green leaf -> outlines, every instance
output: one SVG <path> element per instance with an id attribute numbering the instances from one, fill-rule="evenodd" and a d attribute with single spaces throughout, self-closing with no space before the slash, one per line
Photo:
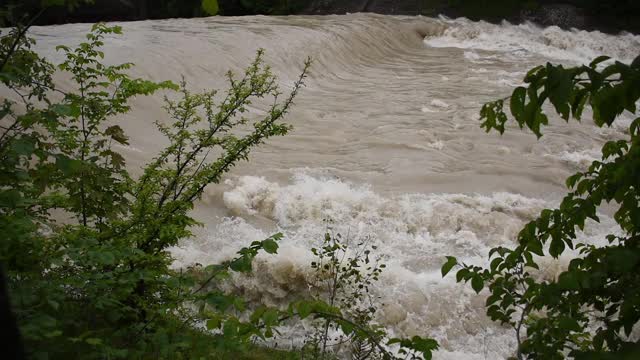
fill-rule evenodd
<path id="1" fill-rule="evenodd" d="M 483 289 L 484 285 L 484 281 L 480 275 L 476 274 L 472 277 L 471 281 L 471 285 L 473 289 L 476 293 L 478 293 Z"/>
<path id="2" fill-rule="evenodd" d="M 537 78 L 542 70 L 544 70 L 544 66 L 540 65 L 528 71 L 524 79 L 524 80 L 526 83 L 530 83 Z"/>
<path id="3" fill-rule="evenodd" d="M 523 119 L 525 108 L 526 89 L 523 87 L 517 87 L 513 92 L 510 99 L 510 109 L 512 114 L 517 121 L 521 122 Z"/>
<path id="4" fill-rule="evenodd" d="M 632 62 L 630 66 L 631 68 L 636 69 L 640 69 L 640 55 L 638 55 Z"/>
<path id="5" fill-rule="evenodd" d="M 630 135 L 635 136 L 640 136 L 640 118 L 636 118 L 630 125 L 629 131 Z"/>
<path id="6" fill-rule="evenodd" d="M 341 321 L 340 324 L 340 326 L 344 334 L 348 335 L 352 333 L 354 329 L 354 325 L 349 322 L 345 321 Z"/>
<path id="7" fill-rule="evenodd" d="M 606 124 L 611 125 L 617 116 L 619 116 L 624 110 L 624 100 L 623 96 L 624 88 L 619 85 L 613 87 L 609 86 L 605 86 L 592 97 L 592 104 L 594 116 L 594 120 L 597 125 L 601 127 Z"/>
<path id="8" fill-rule="evenodd" d="M 571 271 L 566 271 L 568 272 L 561 273 L 558 278 L 558 285 L 562 288 L 568 290 L 579 290 L 580 286 L 578 278 L 576 273 Z"/>
<path id="9" fill-rule="evenodd" d="M 594 69 L 595 69 L 599 63 L 603 62 L 610 59 L 610 57 L 608 56 L 603 56 L 605 55 L 595 58 L 588 66 Z"/>
<path id="10" fill-rule="evenodd" d="M 128 145 L 128 138 L 125 134 L 123 129 L 119 126 L 117 125 L 113 125 L 104 130 L 104 134 L 110 137 L 115 141 L 119 143 L 124 145 Z"/>
<path id="11" fill-rule="evenodd" d="M 221 319 L 218 317 L 214 317 L 208 320 L 207 319 L 206 326 L 208 330 L 210 330 L 219 329 L 221 325 Z"/>
<path id="12" fill-rule="evenodd" d="M 409 343 L 402 341 L 401 345 L 414 350 L 420 352 L 425 360 L 428 360 L 432 359 L 432 351 L 437 350 L 439 346 L 436 340 L 427 338 L 422 338 L 418 336 L 414 336 Z"/>
<path id="13" fill-rule="evenodd" d="M 22 137 L 17 139 L 11 144 L 11 148 L 16 154 L 25 156 L 29 156 L 34 153 L 35 148 L 34 139 L 26 137 Z"/>
<path id="14" fill-rule="evenodd" d="M 463 268 L 457 272 L 456 275 L 456 282 L 460 282 L 464 279 L 468 279 L 467 278 L 469 275 L 469 270 L 465 268 Z"/>
<path id="15" fill-rule="evenodd" d="M 102 344 L 102 340 L 98 338 L 89 338 L 85 339 L 85 342 L 90 345 L 96 346 Z"/>
<path id="16" fill-rule="evenodd" d="M 571 106 L 571 110 L 573 118 L 579 120 L 581 119 L 584 108 L 586 104 L 589 99 L 589 94 L 586 89 L 577 90 L 574 94 L 574 98 Z"/>
<path id="17" fill-rule="evenodd" d="M 270 254 L 276 254 L 279 247 L 278 243 L 272 239 L 267 239 L 263 241 L 262 242 L 262 246 L 265 251 Z"/>
<path id="18" fill-rule="evenodd" d="M 80 114 L 80 110 L 78 106 L 77 105 L 63 104 L 56 104 L 51 106 L 51 110 L 55 113 L 60 116 L 67 117 L 78 117 Z"/>
<path id="19" fill-rule="evenodd" d="M 573 86 L 572 75 L 570 71 L 566 70 L 560 65 L 558 66 L 548 66 L 548 77 L 545 86 L 549 98 L 556 110 L 565 120 L 569 119 L 570 110 L 569 101 Z"/>
<path id="20" fill-rule="evenodd" d="M 503 258 L 499 257 L 498 257 L 491 261 L 490 266 L 491 271 L 495 271 L 499 265 L 503 260 Z"/>
<path id="21" fill-rule="evenodd" d="M 239 311 L 244 311 L 246 308 L 245 302 L 240 298 L 239 297 L 234 299 L 233 304 L 234 308 Z"/>
<path id="22" fill-rule="evenodd" d="M 306 301 L 300 301 L 297 306 L 297 310 L 298 314 L 301 319 L 304 319 L 310 315 L 313 309 L 313 305 L 310 302 Z"/>
<path id="23" fill-rule="evenodd" d="M 56 165 L 66 176 L 71 175 L 77 173 L 82 167 L 82 162 L 78 160 L 72 159 L 64 155 L 58 155 L 56 158 Z"/>
<path id="24" fill-rule="evenodd" d="M 250 321 L 255 324 L 259 323 L 258 322 L 262 317 L 262 316 L 267 309 L 265 306 L 259 306 L 258 308 L 254 310 L 254 311 L 250 316 Z"/>
<path id="25" fill-rule="evenodd" d="M 101 262 L 99 263 L 106 265 L 110 265 L 115 263 L 115 256 L 110 252 L 102 251 L 98 251 L 97 254 L 96 258 Z"/>
<path id="26" fill-rule="evenodd" d="M 267 309 L 262 315 L 262 319 L 265 325 L 270 326 L 272 326 L 277 325 L 278 321 L 278 311 L 275 309 Z"/>
<path id="27" fill-rule="evenodd" d="M 47 302 L 53 309 L 57 311 L 59 309 L 60 305 L 57 301 L 51 300 L 47 300 Z"/>
<path id="28" fill-rule="evenodd" d="M 578 322 L 574 319 L 570 317 L 566 316 L 562 316 L 559 320 L 559 327 L 562 329 L 569 331 L 576 331 L 576 332 L 581 330 L 581 327 Z"/>
<path id="29" fill-rule="evenodd" d="M 217 0 L 202 0 L 202 1 L 201 5 L 203 10 L 209 15 L 214 16 L 212 15 L 217 15 L 219 10 L 219 6 Z"/>
<path id="30" fill-rule="evenodd" d="M 526 243 L 527 247 L 527 250 L 539 256 L 544 256 L 543 248 L 542 243 L 537 237 L 533 236 L 530 240 L 530 241 Z"/>
<path id="31" fill-rule="evenodd" d="M 230 267 L 233 271 L 240 272 L 250 272 L 252 269 L 252 262 L 253 258 L 249 256 L 243 256 L 238 258 L 231 262 Z"/>
<path id="32" fill-rule="evenodd" d="M 453 267 L 457 264 L 457 260 L 456 258 L 451 256 L 447 256 L 446 259 L 447 259 L 446 263 L 442 266 L 441 271 L 443 277 L 447 275 Z"/>
<path id="33" fill-rule="evenodd" d="M 555 258 L 556 258 L 565 251 L 565 244 L 563 240 L 559 238 L 557 239 L 552 239 L 549 249 L 549 254 Z"/>
<path id="34" fill-rule="evenodd" d="M 233 303 L 233 298 L 229 296 L 219 293 L 211 293 L 206 297 L 206 301 L 220 311 L 225 312 Z"/>

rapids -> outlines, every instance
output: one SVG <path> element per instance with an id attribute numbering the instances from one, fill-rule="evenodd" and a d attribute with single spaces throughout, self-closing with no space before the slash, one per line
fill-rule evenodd
<path id="1" fill-rule="evenodd" d="M 530 24 L 493 24 L 460 20 L 356 14 L 340 16 L 312 16 L 179 19 L 122 23 L 125 35 L 107 38 L 105 49 L 108 63 L 134 62 L 133 74 L 159 80 L 186 80 L 193 89 L 223 88 L 226 70 L 241 71 L 251 60 L 258 48 L 264 48 L 284 91 L 291 86 L 307 56 L 314 58 L 312 73 L 287 120 L 295 127 L 289 136 L 273 139 L 252 153 L 250 161 L 235 168 L 223 184 L 210 187 L 195 212 L 206 227 L 174 249 L 175 267 L 211 263 L 230 257 L 239 247 L 281 230 L 285 235 L 278 255 L 259 257 L 255 278 L 234 277 L 232 286 L 250 298 L 270 304 L 283 304 L 306 291 L 311 259 L 309 248 L 318 245 L 326 226 L 323 219 L 333 219 L 335 229 L 354 238 L 371 237 L 387 257 L 387 267 L 376 290 L 383 304 L 377 318 L 397 335 L 422 335 L 436 338 L 442 346 L 435 359 L 502 359 L 512 355 L 516 340 L 512 331 L 492 322 L 484 315 L 484 296 L 476 296 L 469 286 L 456 284 L 452 275 L 442 280 L 439 270 L 445 255 L 454 255 L 473 263 L 484 264 L 490 247 L 511 244 L 520 227 L 543 208 L 557 204 L 564 191 L 564 178 L 597 158 L 602 142 L 623 137 L 628 113 L 620 125 L 599 129 L 589 121 L 565 123 L 555 116 L 539 142 L 532 134 L 512 126 L 503 137 L 479 129 L 478 112 L 483 102 L 508 95 L 530 67 L 550 61 L 574 66 L 604 53 L 624 62 L 640 54 L 640 36 L 543 28 Z M 163 143 L 152 122 L 166 120 L 161 96 L 137 99 L 133 111 L 121 121 L 133 145 L 121 149 L 134 173 L 160 149 Z M 30 33 L 38 40 L 37 50 L 54 61 L 61 61 L 55 45 L 76 45 L 91 27 L 85 23 L 33 28 Z M 617 230 L 614 222 L 604 213 L 601 225 L 588 227 L 579 237 L 588 242 L 601 242 L 604 234 Z M 541 276 L 554 276 L 563 266 L 563 260 L 548 263 Z M 300 342 L 289 328 L 280 343 Z M 256 104 L 250 111 L 258 116 L 264 109 L 264 104 Z M 59 77 L 61 87 L 69 86 L 68 79 Z"/>

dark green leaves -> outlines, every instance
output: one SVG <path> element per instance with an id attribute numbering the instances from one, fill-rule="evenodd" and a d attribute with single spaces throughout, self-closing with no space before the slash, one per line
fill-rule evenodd
<path id="1" fill-rule="evenodd" d="M 593 68 L 591 69 L 596 69 L 597 65 L 601 63 L 610 59 L 610 57 L 608 56 L 604 56 L 604 55 L 596 58 L 592 61 L 590 62 L 589 67 Z"/>
<path id="2" fill-rule="evenodd" d="M 34 151 L 36 146 L 34 138 L 22 137 L 12 142 L 11 147 L 12 151 L 14 151 L 17 155 L 26 156 L 30 157 Z"/>
<path id="3" fill-rule="evenodd" d="M 545 85 L 545 91 L 549 94 L 548 96 L 556 111 L 565 120 L 569 120 L 570 110 L 570 99 L 573 95 L 573 79 L 575 70 L 567 70 L 562 67 L 562 65 L 554 66 L 548 63 L 547 68 L 548 76 Z"/>
<path id="4" fill-rule="evenodd" d="M 524 87 L 517 87 L 513 92 L 510 99 L 510 107 L 511 113 L 515 119 L 523 119 L 525 110 L 526 90 Z"/>
<path id="5" fill-rule="evenodd" d="M 253 257 L 251 256 L 246 255 L 232 261 L 230 264 L 230 269 L 237 272 L 250 272 L 252 269 L 252 263 Z"/>
<path id="6" fill-rule="evenodd" d="M 616 117 L 622 113 L 625 107 L 624 92 L 625 90 L 623 85 L 616 85 L 612 86 L 608 84 L 603 86 L 600 90 L 593 95 L 591 103 L 594 114 L 594 120 L 596 124 L 601 127 L 604 125 L 611 125 Z"/>
<path id="7" fill-rule="evenodd" d="M 70 158 L 64 155 L 58 155 L 56 158 L 56 166 L 61 170 L 63 174 L 67 176 L 71 176 L 79 173 L 83 165 L 82 161 L 75 159 Z"/>
<path id="8" fill-rule="evenodd" d="M 415 351 L 421 354 L 425 360 L 429 360 L 432 359 L 432 352 L 439 349 L 439 345 L 435 340 L 431 339 L 426 339 L 415 336 L 410 339 L 399 339 L 395 338 L 390 340 L 387 345 L 399 344 L 403 348 L 410 349 Z"/>
<path id="9" fill-rule="evenodd" d="M 637 238 L 640 233 L 640 188 L 637 183 L 640 178 L 640 120 L 636 119 L 629 126 L 628 137 L 605 143 L 602 149 L 602 161 L 594 161 L 585 171 L 574 174 L 565 181 L 571 191 L 565 196 L 557 209 L 544 209 L 537 218 L 525 225 L 518 235 L 517 245 L 514 249 L 493 248 L 488 255 L 492 260 L 488 269 L 462 264 L 456 275 L 456 281 L 471 282 L 471 286 L 477 293 L 487 286 L 490 293 L 486 302 L 487 315 L 492 319 L 517 329 L 526 328 L 526 337 L 520 339 L 522 358 L 612 358 L 623 353 L 627 343 L 620 336 L 621 331 L 628 335 L 640 320 L 640 283 L 636 275 L 640 269 L 640 253 Z M 572 68 L 549 64 L 532 69 L 524 79 L 528 86 L 515 88 L 509 103 L 512 115 L 518 124 L 531 130 L 539 137 L 548 120 L 542 108 L 548 99 L 559 116 L 566 120 L 570 117 L 580 120 L 585 106 L 590 105 L 593 110 L 593 121 L 598 126 L 611 126 L 625 110 L 635 114 L 640 92 L 640 64 L 637 59 L 630 66 L 619 62 L 603 67 L 598 65 L 610 59 L 604 55 L 593 60 L 590 65 Z M 622 233 L 605 235 L 608 245 L 600 246 L 579 243 L 579 233 L 589 226 L 589 219 L 599 223 L 599 209 L 605 203 L 614 209 L 613 217 Z M 557 277 L 540 278 L 536 270 L 541 268 L 536 261 L 547 253 L 555 259 L 566 253 L 568 248 L 577 250 L 566 269 L 560 272 Z M 504 131 L 502 99 L 484 105 L 480 112 L 483 129 Z M 455 263 L 449 258 L 442 269 L 445 275 Z"/>
<path id="10" fill-rule="evenodd" d="M 488 132 L 494 129 L 502 134 L 505 129 L 505 124 L 507 120 L 507 117 L 503 110 L 504 100 L 497 100 L 497 101 L 485 104 L 482 108 L 480 112 L 482 122 L 481 127 L 485 129 Z"/>
<path id="11" fill-rule="evenodd" d="M 121 127 L 117 125 L 113 125 L 109 127 L 104 131 L 104 135 L 108 136 L 115 141 L 119 143 L 124 145 L 128 145 L 128 138 Z"/>
<path id="12" fill-rule="evenodd" d="M 267 239 L 262 242 L 262 246 L 265 251 L 270 254 L 274 254 L 277 253 L 278 248 L 278 244 L 275 240 L 271 239 Z"/>
<path id="13" fill-rule="evenodd" d="M 541 128 L 548 124 L 548 119 L 542 108 L 546 101 L 550 101 L 559 115 L 566 120 L 572 117 L 578 120 L 581 118 L 585 105 L 589 104 L 593 109 L 595 123 L 599 126 L 610 125 L 625 109 L 635 113 L 635 104 L 640 96 L 639 86 L 640 80 L 637 68 L 617 62 L 599 71 L 597 65 L 610 59 L 606 56 L 597 57 L 589 66 L 565 68 L 561 65 L 548 64 L 534 68 L 526 75 L 525 81 L 529 86 L 516 88 L 510 97 L 509 105 L 511 114 L 521 128 L 526 126 L 538 137 L 542 136 Z M 481 127 L 488 131 L 493 130 L 503 133 L 507 118 L 502 108 L 504 99 L 484 104 L 480 112 L 482 122 Z"/>
<path id="14" fill-rule="evenodd" d="M 564 239 L 559 238 L 559 234 L 558 237 L 553 237 L 551 243 L 550 241 L 549 254 L 555 258 L 556 258 L 561 254 L 562 254 L 565 249 L 565 244 L 563 240 Z"/>
<path id="15" fill-rule="evenodd" d="M 447 256 L 446 259 L 447 259 L 446 263 L 442 265 L 441 272 L 443 277 L 447 275 L 453 267 L 457 264 L 457 260 L 456 258 L 451 256 Z"/>
<path id="16" fill-rule="evenodd" d="M 471 279 L 471 285 L 473 289 L 476 293 L 478 293 L 483 289 L 484 285 L 484 281 L 480 275 L 474 275 Z"/>

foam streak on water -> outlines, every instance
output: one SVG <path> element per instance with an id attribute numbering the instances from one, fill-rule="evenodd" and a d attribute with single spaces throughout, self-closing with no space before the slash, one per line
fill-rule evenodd
<path id="1" fill-rule="evenodd" d="M 203 231 L 173 250 L 177 267 L 198 263 L 207 264 L 229 258 L 240 247 L 280 230 L 286 234 L 278 255 L 258 258 L 256 278 L 235 278 L 230 286 L 254 300 L 281 305 L 306 291 L 311 259 L 309 247 L 318 245 L 326 226 L 323 220 L 332 218 L 335 229 L 353 239 L 370 237 L 387 257 L 388 267 L 376 290 L 384 304 L 377 318 L 398 335 L 419 335 L 436 337 L 444 349 L 436 354 L 436 359 L 500 359 L 513 355 L 515 339 L 511 331 L 491 322 L 484 314 L 484 296 L 476 296 L 468 287 L 440 277 L 439 270 L 445 255 L 454 255 L 472 263 L 485 264 L 488 248 L 511 244 L 520 227 L 543 208 L 557 204 L 564 190 L 564 179 L 596 156 L 604 141 L 624 137 L 625 126 L 599 129 L 587 122 L 566 124 L 555 117 L 540 142 L 529 133 L 510 127 L 505 135 L 485 134 L 479 127 L 477 113 L 483 102 L 507 95 L 530 67 L 549 61 L 572 65 L 584 63 L 603 53 L 628 62 L 640 53 L 640 37 L 626 34 L 616 36 L 505 23 L 498 25 L 459 20 L 357 14 L 345 16 L 307 17 L 257 17 L 148 21 L 123 24 L 125 36 L 107 38 L 105 51 L 108 63 L 135 62 L 134 75 L 178 81 L 181 75 L 196 89 L 222 87 L 226 70 L 240 71 L 262 46 L 285 90 L 298 75 L 306 55 L 315 58 L 310 79 L 288 118 L 295 128 L 289 137 L 273 139 L 252 154 L 250 163 L 239 166 L 223 185 L 212 186 L 197 209 L 197 217 L 208 225 Z M 133 111 L 121 122 L 132 137 L 131 147 L 122 149 L 134 174 L 164 143 L 151 122 L 166 120 L 160 96 L 137 99 Z M 32 28 L 39 43 L 37 50 L 60 61 L 54 49 L 57 44 L 76 45 L 90 26 L 80 24 Z M 596 243 L 616 228 L 610 218 L 603 214 L 602 224 L 579 235 L 582 240 Z M 546 262 L 541 276 L 555 276 L 567 260 Z M 255 103 L 250 111 L 259 116 L 266 104 Z M 68 78 L 57 78 L 63 88 L 69 86 Z"/>

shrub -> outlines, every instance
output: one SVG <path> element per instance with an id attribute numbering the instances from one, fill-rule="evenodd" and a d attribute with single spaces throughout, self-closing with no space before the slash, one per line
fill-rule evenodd
<path id="1" fill-rule="evenodd" d="M 529 358 L 559 359 L 568 356 L 583 359 L 603 359 L 636 358 L 640 353 L 640 344 L 630 335 L 640 318 L 640 117 L 630 122 L 626 139 L 607 142 L 602 148 L 602 159 L 592 163 L 590 167 L 569 177 L 566 184 L 570 190 L 557 209 L 545 209 L 519 232 L 515 248 L 494 247 L 489 253 L 490 265 L 488 269 L 462 263 L 456 275 L 457 281 L 469 281 L 477 293 L 488 285 L 487 313 L 492 319 L 514 327 L 518 342 L 517 355 L 518 359 Z M 586 104 L 592 108 L 594 123 L 600 127 L 612 125 L 624 111 L 637 114 L 636 104 L 640 96 L 640 56 L 630 64 L 616 62 L 606 66 L 598 65 L 609 59 L 604 56 L 596 58 L 590 65 L 569 68 L 550 64 L 532 69 L 524 79 L 528 86 L 516 88 L 510 98 L 498 100 L 484 105 L 481 111 L 482 127 L 488 131 L 495 130 L 503 134 L 508 119 L 503 103 L 508 100 L 511 114 L 520 128 L 527 127 L 539 138 L 549 120 L 542 107 L 548 101 L 565 121 L 581 119 Z M 606 204 L 615 207 L 614 219 L 620 227 L 620 233 L 606 235 L 607 246 L 597 246 L 578 242 L 576 233 L 589 225 L 588 220 L 599 221 L 597 210 Z M 538 266 L 537 259 L 548 254 L 556 258 L 568 249 L 577 250 L 579 255 L 571 260 L 566 270 L 553 280 L 536 280 L 532 273 Z M 443 276 L 459 263 L 455 258 L 449 256 L 442 269 Z"/>
<path id="2" fill-rule="evenodd" d="M 329 230 L 324 237 L 322 246 L 310 249 L 316 258 L 311 264 L 314 273 L 310 286 L 314 291 L 314 298 L 323 300 L 328 304 L 342 309 L 343 316 L 353 322 L 369 329 L 371 335 L 363 338 L 356 333 L 344 334 L 337 324 L 327 319 L 322 319 L 314 323 L 315 331 L 304 346 L 319 359 L 327 358 L 333 352 L 336 347 L 346 348 L 352 359 L 371 359 L 380 358 L 385 354 L 376 346 L 385 339 L 386 333 L 383 328 L 373 322 L 378 304 L 378 298 L 373 295 L 371 287 L 378 279 L 386 265 L 382 261 L 382 256 L 373 254 L 377 247 L 370 244 L 370 238 L 356 240 L 348 238 L 344 239 L 340 233 L 334 234 Z M 333 338 L 332 333 L 340 334 Z"/>
<path id="3" fill-rule="evenodd" d="M 129 77 L 125 72 L 132 64 L 107 66 L 100 63 L 104 35 L 120 33 L 120 28 L 97 24 L 77 48 L 59 47 L 66 59 L 57 69 L 69 73 L 77 89 L 67 92 L 56 88 L 51 79 L 54 67 L 31 50 L 33 41 L 24 37 L 20 28 L 1 39 L 2 83 L 20 99 L 18 105 L 5 98 L 2 105 L 3 134 L 0 139 L 0 229 L 6 236 L 0 251 L 0 258 L 7 268 L 9 287 L 27 348 L 37 357 L 63 357 L 81 351 L 86 358 L 117 357 L 133 358 L 151 353 L 164 354 L 185 348 L 176 330 L 168 336 L 167 324 L 181 318 L 188 326 L 205 313 L 188 314 L 187 303 L 207 299 L 202 286 L 195 290 L 193 280 L 188 275 L 170 270 L 171 258 L 166 248 L 191 235 L 190 228 L 197 224 L 188 213 L 207 185 L 216 182 L 239 161 L 247 159 L 251 149 L 273 136 L 285 134 L 291 127 L 281 122 L 302 84 L 309 62 L 289 95 L 281 102 L 275 100 L 264 119 L 252 120 L 242 115 L 253 99 L 271 96 L 278 100 L 280 93 L 270 69 L 263 64 L 261 51 L 240 79 L 229 73 L 230 88 L 221 102 L 215 99 L 215 92 L 192 94 L 184 83 L 179 87 L 169 81 L 159 83 Z M 178 100 L 167 100 L 167 109 L 173 121 L 169 125 L 157 124 L 170 143 L 145 169 L 141 178 L 132 178 L 125 167 L 125 159 L 114 149 L 113 144 L 128 145 L 128 138 L 115 119 L 130 109 L 129 100 L 135 96 L 151 94 L 160 89 L 178 89 L 182 97 Z M 240 251 L 239 258 L 214 268 L 216 275 L 225 270 L 249 272 L 252 258 L 261 250 L 276 252 L 278 235 Z M 248 134 L 237 135 L 236 128 L 241 125 L 252 125 Z"/>

